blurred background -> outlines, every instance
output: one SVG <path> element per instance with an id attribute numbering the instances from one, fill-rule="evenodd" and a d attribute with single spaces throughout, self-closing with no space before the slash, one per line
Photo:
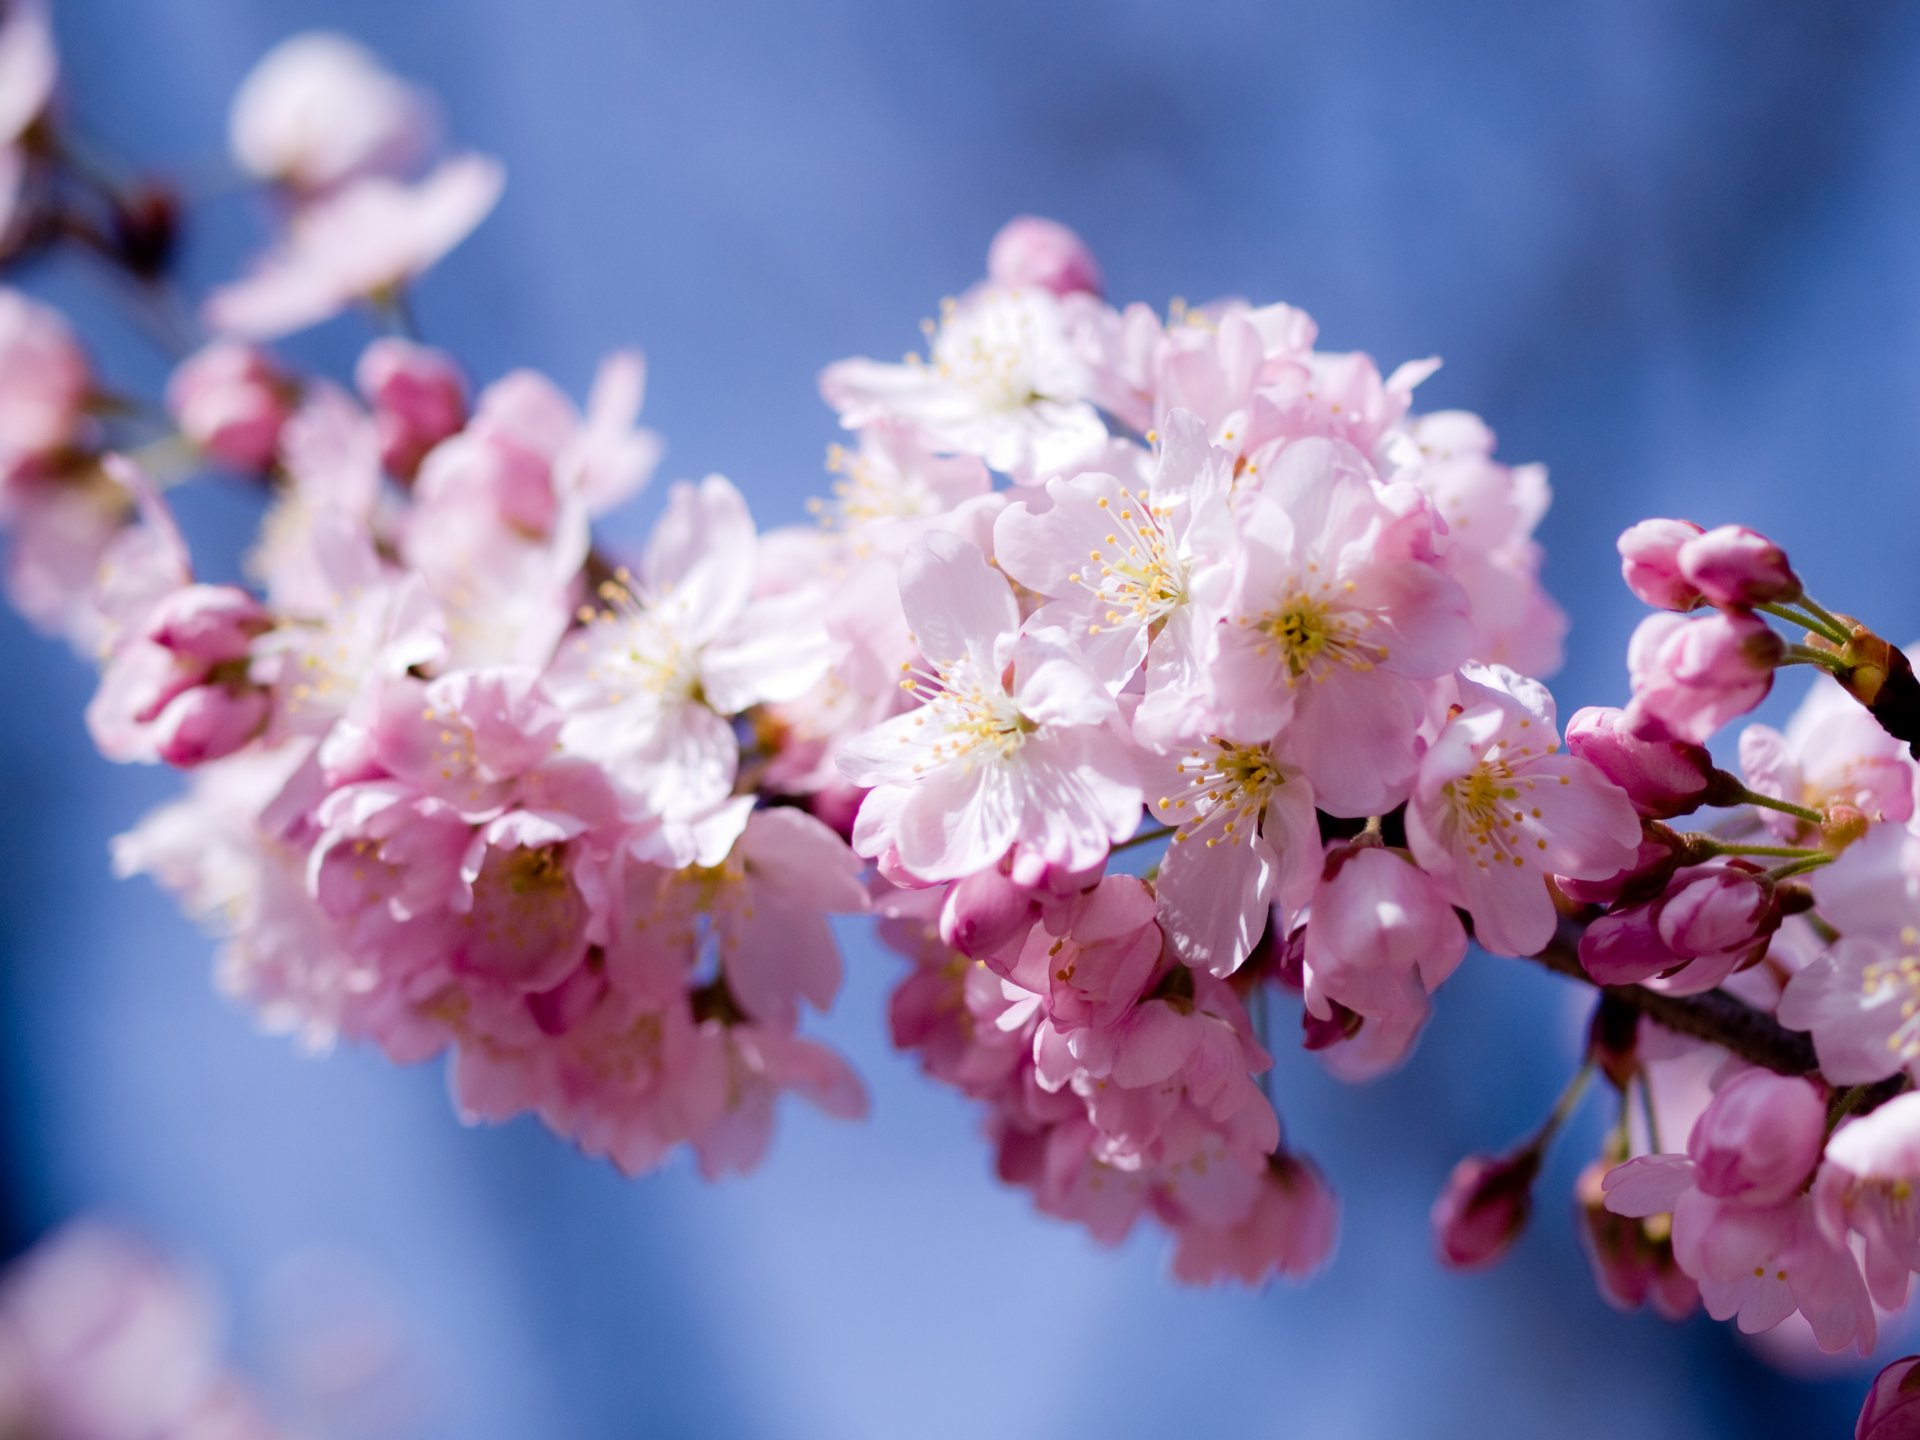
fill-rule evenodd
<path id="1" fill-rule="evenodd" d="M 422 327 L 484 380 L 526 363 L 581 393 L 604 350 L 637 341 L 653 365 L 646 419 L 669 440 L 663 478 L 726 471 L 768 524 L 800 520 L 834 424 L 812 389 L 817 369 L 843 354 L 899 355 L 940 298 L 979 276 L 994 228 L 1022 210 L 1067 220 L 1095 247 L 1117 300 L 1287 299 L 1318 317 L 1325 347 L 1447 360 L 1419 403 L 1484 413 L 1507 459 L 1551 466 L 1548 583 L 1574 618 L 1561 712 L 1625 694 L 1623 644 L 1640 611 L 1617 579 L 1613 535 L 1648 513 L 1748 522 L 1783 540 L 1823 601 L 1920 636 L 1920 9 L 1879 3 L 1629 0 L 1045 5 L 747 1 L 54 0 L 72 114 L 103 142 L 196 184 L 218 184 L 230 92 L 265 48 L 301 27 L 346 29 L 443 97 L 455 141 L 502 156 L 511 176 L 502 209 L 419 290 Z M 1530 1130 L 1570 1068 L 1581 1020 L 1569 987 L 1513 962 L 1475 956 L 1449 986 L 1412 1065 L 1366 1091 L 1338 1088 L 1299 1053 L 1282 1055 L 1279 1088 L 1292 1142 L 1319 1157 L 1346 1203 L 1341 1251 L 1318 1283 L 1254 1294 L 1176 1289 L 1153 1234 L 1108 1254 L 993 1183 L 973 1113 L 885 1047 L 883 1005 L 898 963 L 849 925 L 849 989 L 825 1030 L 871 1080 L 873 1121 L 841 1128 L 794 1109 L 759 1175 L 715 1189 L 681 1164 L 639 1183 L 582 1159 L 531 1122 L 468 1132 L 453 1122 L 437 1066 L 402 1072 L 363 1054 L 310 1062 L 252 1029 L 210 991 L 209 947 L 152 888 L 110 879 L 106 842 L 174 788 L 169 775 L 111 769 L 80 727 L 90 673 L 0 614 L 0 795 L 0 1039 L 7 1240 L 15 1249 L 74 1211 L 104 1209 L 201 1258 L 230 1299 L 242 1359 L 270 1369 L 287 1285 L 369 1287 L 407 1341 L 429 1408 L 409 1434 L 461 1440 L 1085 1435 L 1810 1437 L 1848 1434 L 1870 1364 L 1788 1379 L 1722 1326 L 1616 1315 L 1594 1295 L 1566 1194 L 1600 1127 L 1596 1104 L 1555 1155 L 1532 1233 L 1493 1274 L 1449 1276 L 1431 1261 L 1426 1209 L 1454 1160 Z M 82 277 L 55 269 L 39 285 L 74 310 L 119 386 L 157 388 L 160 359 L 112 320 Z M 233 198 L 214 204 L 188 258 L 200 282 L 228 276 L 265 231 Z M 365 335 L 349 318 L 289 346 L 299 360 L 344 374 Z M 250 502 L 216 484 L 190 502 L 197 533 L 234 544 Z"/>

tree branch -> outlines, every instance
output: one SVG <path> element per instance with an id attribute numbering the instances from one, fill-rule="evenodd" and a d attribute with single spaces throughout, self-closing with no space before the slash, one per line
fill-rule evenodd
<path id="1" fill-rule="evenodd" d="M 1600 986 L 1591 979 L 1578 959 L 1579 923 L 1563 919 L 1553 942 L 1541 954 L 1527 958 L 1533 963 L 1583 983 L 1635 1009 L 1672 1031 L 1714 1043 L 1752 1063 L 1784 1075 L 1815 1074 L 1819 1064 L 1809 1035 L 1786 1029 L 1768 1014 L 1721 990 L 1690 996 L 1665 995 L 1638 985 Z"/>

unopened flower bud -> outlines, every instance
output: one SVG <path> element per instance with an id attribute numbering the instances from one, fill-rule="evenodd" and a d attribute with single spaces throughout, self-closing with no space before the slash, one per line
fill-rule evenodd
<path id="1" fill-rule="evenodd" d="M 1682 543 L 1677 554 L 1679 567 L 1683 579 L 1717 606 L 1744 607 L 1795 599 L 1803 589 L 1782 548 L 1749 528 L 1725 524 Z"/>
<path id="2" fill-rule="evenodd" d="M 1628 712 L 1630 725 L 1642 731 L 1655 719 L 1680 739 L 1702 742 L 1723 725 L 1758 705 L 1770 691 L 1775 669 L 1785 656 L 1785 644 L 1777 633 L 1752 612 L 1730 611 L 1691 621 L 1668 615 L 1650 616 L 1640 624 L 1630 642 L 1628 661 L 1635 696 Z"/>
<path id="3" fill-rule="evenodd" d="M 1669 818 L 1689 813 L 1704 803 L 1715 768 L 1709 752 L 1700 744 L 1676 737 L 1656 715 L 1643 715 L 1634 725 L 1625 710 L 1609 707 L 1585 707 L 1568 719 L 1564 737 L 1569 751 L 1595 765 L 1605 776 L 1626 791 L 1641 815 L 1648 818 Z"/>
<path id="4" fill-rule="evenodd" d="M 193 354 L 174 371 L 167 388 L 167 408 L 186 439 L 206 454 L 241 471 L 264 471 L 273 461 L 281 431 L 292 411 L 292 386 L 261 349 L 235 340 L 217 340 Z"/>
<path id="5" fill-rule="evenodd" d="M 1531 1146 L 1506 1157 L 1469 1156 L 1457 1164 L 1432 1209 L 1431 1215 L 1440 1261 L 1454 1269 L 1484 1268 L 1503 1258 L 1524 1229 L 1532 1211 L 1532 1186 L 1540 1168 L 1540 1154 Z"/>
<path id="6" fill-rule="evenodd" d="M 1892 1363 L 1879 1372 L 1869 1391 L 1856 1425 L 1855 1440 L 1920 1440 L 1920 1357 L 1906 1357 Z"/>
<path id="7" fill-rule="evenodd" d="M 1044 288 L 1058 295 L 1082 292 L 1097 296 L 1103 293 L 1103 276 L 1088 247 L 1077 233 L 1056 221 L 1036 216 L 1019 216 L 1004 225 L 989 244 L 988 273 L 993 281 L 1011 286 Z"/>
<path id="8" fill-rule="evenodd" d="M 1771 882 L 1762 874 L 1737 863 L 1703 866 L 1681 875 L 1658 906 L 1659 936 L 1676 953 L 1690 959 L 1748 948 L 1777 928 L 1779 919 Z"/>
<path id="9" fill-rule="evenodd" d="M 1683 544 L 1703 533 L 1701 527 L 1692 522 L 1673 519 L 1648 519 L 1629 528 L 1618 538 L 1617 547 L 1622 559 L 1622 576 L 1632 592 L 1646 604 L 1665 610 L 1685 612 L 1696 608 L 1706 600 L 1698 588 L 1682 574 L 1678 555 Z"/>
<path id="10" fill-rule="evenodd" d="M 1763 1206 L 1784 1200 L 1798 1191 L 1819 1161 L 1825 1136 L 1826 1107 L 1819 1091 L 1809 1081 L 1754 1069 L 1737 1076 L 1722 1088 L 1696 1122 L 1687 1149 L 1697 1167 L 1696 1185 L 1704 1194 Z"/>
<path id="11" fill-rule="evenodd" d="M 191 687 L 169 702 L 153 724 L 155 754 L 165 763 L 180 768 L 189 768 L 234 754 L 261 732 L 272 707 L 268 692 L 248 685 L 230 688 L 216 683 Z"/>
<path id="12" fill-rule="evenodd" d="M 362 355 L 355 370 L 356 385 L 374 412 L 385 468 L 396 477 L 411 478 L 429 449 L 460 430 L 467 417 L 465 380 L 456 362 L 444 352 L 397 337 L 386 337 L 372 343 Z"/>
<path id="13" fill-rule="evenodd" d="M 251 596 L 234 587 L 192 583 L 173 592 L 157 604 L 146 625 L 149 640 L 183 658 L 214 666 L 238 660 L 248 655 L 251 642 L 271 626 L 271 619 L 265 608 Z"/>
<path id="14" fill-rule="evenodd" d="M 940 916 L 941 939 L 965 956 L 977 959 L 993 954 L 1026 932 L 1036 914 L 1032 891 L 1018 884 L 996 866 L 958 880 L 949 886 Z"/>
<path id="15" fill-rule="evenodd" d="M 1556 877 L 1555 884 L 1563 894 L 1577 903 L 1599 905 L 1631 904 L 1658 897 L 1682 860 L 1682 844 L 1679 836 L 1664 826 L 1649 824 L 1631 866 L 1603 880 L 1581 880 L 1570 877 Z"/>

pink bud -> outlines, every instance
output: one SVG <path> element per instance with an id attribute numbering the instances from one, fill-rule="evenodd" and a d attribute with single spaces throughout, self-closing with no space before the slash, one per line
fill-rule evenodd
<path id="1" fill-rule="evenodd" d="M 1508 1157 L 1469 1156 L 1457 1164 L 1430 1212 L 1441 1262 L 1453 1269 L 1481 1269 L 1502 1259 L 1525 1228 L 1532 1209 L 1532 1186 L 1539 1169 L 1539 1153 L 1531 1147 Z"/>
<path id="2" fill-rule="evenodd" d="M 1675 954 L 1663 941 L 1655 923 L 1653 905 L 1641 904 L 1610 912 L 1593 920 L 1581 936 L 1578 954 L 1583 967 L 1597 985 L 1634 985 L 1681 965 L 1684 958 Z"/>
<path id="3" fill-rule="evenodd" d="M 1746 607 L 1796 598 L 1803 590 L 1782 548 L 1749 528 L 1725 524 L 1681 544 L 1677 557 L 1682 576 L 1712 603 L 1719 606 Z"/>
<path id="4" fill-rule="evenodd" d="M 966 877 L 949 886 L 941 912 L 940 931 L 944 941 L 965 956 L 977 959 L 997 952 L 1022 935 L 1031 926 L 1036 909 L 1032 892 L 995 867 Z"/>
<path id="5" fill-rule="evenodd" d="M 1618 539 L 1617 547 L 1622 559 L 1622 575 L 1631 591 L 1645 603 L 1660 609 L 1683 612 L 1697 608 L 1705 599 L 1696 586 L 1682 574 L 1678 554 L 1683 543 L 1701 534 L 1703 529 L 1692 522 L 1672 519 L 1648 519 L 1628 528 Z"/>
<path id="6" fill-rule="evenodd" d="M 1699 1304 L 1698 1285 L 1681 1271 L 1674 1260 L 1666 1216 L 1650 1221 L 1617 1215 L 1606 1208 L 1601 1182 L 1612 1167 L 1607 1160 L 1596 1160 L 1585 1168 L 1575 1186 L 1581 1221 L 1581 1232 L 1601 1296 L 1617 1309 L 1632 1310 L 1648 1304 L 1664 1318 L 1677 1321 L 1693 1311 Z"/>
<path id="7" fill-rule="evenodd" d="M 410 478 L 429 449 L 461 429 L 467 414 L 464 378 L 455 361 L 443 352 L 395 336 L 374 341 L 362 355 L 356 370 L 356 385 L 374 411 L 381 442 L 383 464 L 395 477 Z"/>
<path id="8" fill-rule="evenodd" d="M 1600 880 L 1581 880 L 1571 877 L 1557 877 L 1554 882 L 1563 894 L 1580 904 L 1611 905 L 1623 902 L 1630 904 L 1651 899 L 1663 892 L 1669 878 L 1679 863 L 1678 837 L 1664 827 L 1653 827 L 1653 832 L 1642 839 L 1633 864 L 1613 876 Z"/>
<path id="9" fill-rule="evenodd" d="M 1669 818 L 1689 813 L 1703 804 L 1715 766 L 1705 746 L 1676 737 L 1656 716 L 1643 716 L 1638 727 L 1631 725 L 1625 711 L 1610 707 L 1585 707 L 1568 720 L 1564 735 L 1569 751 L 1595 765 L 1607 778 L 1626 791 L 1643 818 Z"/>
<path id="10" fill-rule="evenodd" d="M 254 472 L 267 470 L 273 460 L 281 430 L 292 411 L 292 385 L 260 348 L 236 340 L 217 340 L 191 355 L 176 368 L 167 386 L 167 407 L 185 438 L 206 454 L 238 470 Z"/>
<path id="11" fill-rule="evenodd" d="M 1800 1190 L 1820 1159 L 1825 1133 L 1826 1106 L 1816 1086 L 1803 1079 L 1786 1077 L 1751 1069 L 1724 1085 L 1696 1122 L 1688 1141 L 1688 1152 L 1697 1166 L 1696 1185 L 1706 1194 L 1759 1207 L 1784 1201 Z"/>
<path id="12" fill-rule="evenodd" d="M 189 768 L 233 754 L 260 733 L 268 718 L 271 706 L 267 692 L 253 687 L 230 688 L 211 683 L 186 690 L 168 704 L 153 726 L 155 750 L 161 761 L 179 768 Z"/>
<path id="13" fill-rule="evenodd" d="M 1920 1440 L 1920 1357 L 1906 1357 L 1886 1366 L 1875 1378 L 1856 1424 L 1855 1440 Z"/>
<path id="14" fill-rule="evenodd" d="M 1081 292 L 1099 296 L 1104 292 L 1103 275 L 1086 244 L 1073 230 L 1055 221 L 1035 216 L 1020 216 L 1008 222 L 994 237 L 989 248 L 988 272 L 991 279 L 1004 285 L 1045 288 L 1058 296 Z"/>
<path id="15" fill-rule="evenodd" d="M 271 626 L 270 615 L 258 601 L 235 587 L 191 583 L 171 593 L 157 604 L 148 621 L 148 639 L 180 657 L 213 666 L 245 658 L 253 640 Z"/>
<path id="16" fill-rule="evenodd" d="M 9 288 L 0 288 L 0 454 L 15 456 L 36 455 L 59 449 L 71 441 L 81 424 L 90 383 L 87 360 L 64 317 L 56 310 Z"/>
<path id="17" fill-rule="evenodd" d="M 1720 611 L 1691 622 L 1671 615 L 1653 615 L 1642 621 L 1630 641 L 1628 661 L 1634 692 L 1628 723 L 1645 734 L 1655 719 L 1679 739 L 1701 742 L 1730 720 L 1755 708 L 1770 691 L 1774 670 L 1785 655 L 1785 643 L 1762 619 L 1748 611 Z"/>
<path id="18" fill-rule="evenodd" d="M 1657 928 L 1663 941 L 1678 955 L 1692 958 L 1748 949 L 1776 929 L 1781 920 L 1772 885 L 1763 875 L 1737 864 L 1698 866 L 1678 873 L 1664 898 L 1658 904 Z"/>
<path id="19" fill-rule="evenodd" d="M 554 1036 L 565 1034 L 594 1011 L 608 992 L 610 984 L 603 967 L 579 965 L 554 989 L 527 995 L 525 1001 L 528 1012 L 543 1033 Z"/>

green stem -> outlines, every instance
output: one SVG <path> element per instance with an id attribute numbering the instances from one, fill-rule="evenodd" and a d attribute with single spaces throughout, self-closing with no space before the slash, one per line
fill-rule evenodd
<path id="1" fill-rule="evenodd" d="M 1754 608 L 1787 621 L 1800 628 L 1820 634 L 1836 643 L 1844 644 L 1849 637 L 1846 632 L 1826 618 L 1810 613 L 1803 613 L 1786 605 L 1768 603 L 1759 605 Z"/>
<path id="2" fill-rule="evenodd" d="M 1845 676 L 1852 668 L 1837 656 L 1802 645 L 1794 644 L 1786 648 L 1785 656 L 1777 664 L 1776 669 L 1799 664 L 1816 665 L 1838 676 Z"/>
<path id="3" fill-rule="evenodd" d="M 1769 878 L 1777 882 L 1830 864 L 1835 857 L 1831 854 L 1821 853 L 1773 869 L 1768 872 Z"/>
<path id="4" fill-rule="evenodd" d="M 1822 625 L 1832 630 L 1843 643 L 1851 637 L 1851 628 L 1843 621 L 1820 605 L 1810 596 L 1803 592 L 1797 602 L 1800 607 L 1820 621 Z"/>
<path id="5" fill-rule="evenodd" d="M 1808 823 L 1819 825 L 1824 817 L 1818 811 L 1756 792 L 1746 786 L 1739 786 L 1739 798 L 1741 802 L 1792 816 Z"/>
<path id="6" fill-rule="evenodd" d="M 1583 1064 L 1570 1078 L 1557 1100 L 1552 1110 L 1543 1122 L 1532 1143 L 1535 1149 L 1544 1150 L 1574 1111 L 1590 1080 L 1594 1067 L 1589 1061 Z"/>
<path id="7" fill-rule="evenodd" d="M 1690 849 L 1703 850 L 1712 854 L 1730 856 L 1767 857 L 1800 860 L 1826 855 L 1824 851 L 1806 848 L 1719 842 L 1705 837 L 1697 837 Z"/>

